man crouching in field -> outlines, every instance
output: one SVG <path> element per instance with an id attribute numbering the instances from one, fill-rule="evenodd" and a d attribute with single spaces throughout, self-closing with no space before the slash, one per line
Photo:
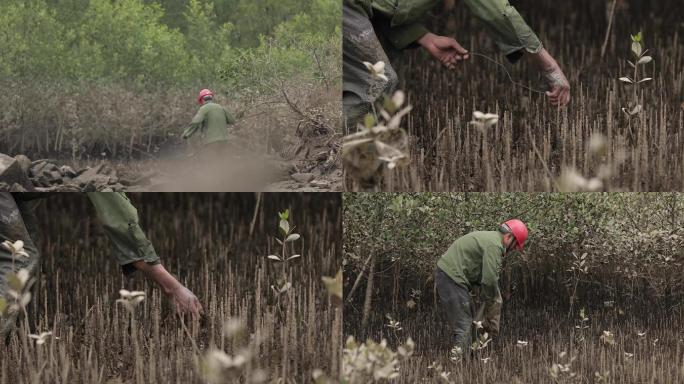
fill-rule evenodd
<path id="1" fill-rule="evenodd" d="M 188 127 L 183 133 L 181 137 L 187 139 L 199 132 L 204 147 L 208 155 L 221 155 L 226 151 L 228 138 L 228 125 L 236 123 L 236 119 L 221 106 L 214 102 L 214 95 L 212 91 L 208 89 L 201 90 L 198 98 L 198 102 L 201 106 Z"/>
<path id="2" fill-rule="evenodd" d="M 164 293 L 173 303 L 179 313 L 186 313 L 198 318 L 203 308 L 194 294 L 174 278 L 163 266 L 152 245 L 139 226 L 137 211 L 123 193 L 114 193 L 101 192 L 87 194 L 106 233 L 114 245 L 113 257 L 122 267 L 125 274 L 139 270 L 157 283 Z M 36 205 L 35 194 L 9 193 L 0 193 L 0 243 L 4 243 L 0 248 L 0 297 L 5 298 L 9 304 L 15 300 L 9 296 L 8 276 L 23 269 L 29 272 L 27 282 L 37 275 L 40 256 L 36 241 L 39 234 L 34 209 Z M 7 307 L 4 313 L 0 312 L 0 340 L 5 339 L 14 328 L 19 312 L 15 308 Z M 23 242 L 23 246 L 18 241 Z"/>
<path id="3" fill-rule="evenodd" d="M 503 257 L 515 248 L 522 252 L 528 233 L 526 225 L 518 219 L 511 219 L 502 224 L 498 231 L 476 231 L 458 238 L 439 259 L 434 274 L 435 284 L 450 327 L 453 331 L 457 351 L 467 356 L 471 346 L 477 335 L 472 332 L 474 318 L 480 321 L 485 331 L 494 336 L 498 334 L 502 301 L 498 281 Z M 473 304 L 470 293 L 471 289 L 476 286 L 480 286 L 480 296 L 484 307 L 474 316 Z"/>
<path id="4" fill-rule="evenodd" d="M 398 77 L 390 63 L 402 50 L 420 46 L 450 70 L 456 69 L 461 62 L 469 59 L 470 53 L 460 45 L 456 39 L 431 33 L 423 23 L 439 0 L 343 0 L 343 104 L 346 127 L 354 128 L 371 109 L 371 105 L 383 95 L 393 93 L 398 83 Z M 570 101 L 570 85 L 557 62 L 546 50 L 537 36 L 513 6 L 506 0 L 465 0 L 465 4 L 476 18 L 482 22 L 486 30 L 509 61 L 513 64 L 525 55 L 539 69 L 550 89 L 546 94 L 553 105 L 564 106 Z M 364 62 L 376 63 L 380 61 L 385 63 L 385 78 L 379 78 L 370 74 Z"/>

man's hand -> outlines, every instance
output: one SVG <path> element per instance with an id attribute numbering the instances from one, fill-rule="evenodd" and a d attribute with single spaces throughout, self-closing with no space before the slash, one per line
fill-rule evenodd
<path id="1" fill-rule="evenodd" d="M 468 51 L 461 46 L 455 39 L 448 37 L 436 35 L 432 33 L 427 33 L 418 40 L 417 42 L 429 52 L 434 57 L 450 70 L 455 69 L 458 63 L 463 60 L 467 60 L 469 57 Z"/>
<path id="2" fill-rule="evenodd" d="M 565 106 L 570 100 L 570 86 L 568 81 L 561 69 L 558 67 L 543 74 L 551 90 L 546 92 L 546 94 L 553 105 L 558 106 Z"/>
<path id="3" fill-rule="evenodd" d="M 566 77 L 558 64 L 544 48 L 542 48 L 539 53 L 531 54 L 531 59 L 541 71 L 544 78 L 551 90 L 546 92 L 546 94 L 550 101 L 555 106 L 563 106 L 569 103 L 570 99 L 570 86 Z"/>
<path id="4" fill-rule="evenodd" d="M 176 309 L 179 314 L 191 314 L 194 318 L 198 317 L 203 313 L 203 309 L 196 296 L 188 289 L 182 285 L 179 284 L 176 288 L 167 294 L 174 304 Z"/>
<path id="5" fill-rule="evenodd" d="M 148 277 L 155 281 L 159 285 L 166 296 L 170 298 L 179 314 L 189 314 L 194 318 L 198 318 L 203 313 L 203 309 L 196 296 L 188 289 L 184 286 L 160 264 L 151 265 L 142 260 L 131 263 L 135 268 L 141 271 Z"/>

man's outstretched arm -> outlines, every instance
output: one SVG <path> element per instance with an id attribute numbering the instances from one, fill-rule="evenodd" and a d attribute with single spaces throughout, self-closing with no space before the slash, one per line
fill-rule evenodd
<path id="1" fill-rule="evenodd" d="M 188 126 L 184 131 L 181 136 L 181 138 L 186 139 L 190 138 L 192 136 L 196 133 L 201 130 L 204 119 L 205 110 L 201 108 L 199 110 L 193 118 Z"/>
<path id="2" fill-rule="evenodd" d="M 139 270 L 158 284 L 163 291 L 174 303 L 178 311 L 182 313 L 189 313 L 195 316 L 201 314 L 202 308 L 194 294 L 177 281 L 161 264 L 154 248 L 140 227 L 137 211 L 130 202 L 124 193 L 108 192 L 95 192 L 87 194 L 95 209 L 98 217 L 107 235 L 114 244 L 114 256 L 123 269 L 124 273 L 129 273 Z"/>
<path id="3" fill-rule="evenodd" d="M 463 0 L 470 10 L 483 24 L 489 35 L 496 43 L 499 48 L 511 62 L 515 62 L 524 56 L 528 57 L 542 74 L 550 89 L 547 95 L 553 105 L 566 105 L 570 100 L 569 83 L 562 70 L 555 60 L 546 50 L 537 36 L 514 7 L 510 5 L 508 0 Z"/>
<path id="4" fill-rule="evenodd" d="M 188 313 L 195 317 L 203 313 L 203 309 L 196 296 L 188 289 L 184 286 L 160 264 L 151 265 L 141 260 L 132 263 L 133 267 L 142 272 L 149 278 L 155 281 L 169 299 L 173 302 L 175 307 L 179 313 Z"/>

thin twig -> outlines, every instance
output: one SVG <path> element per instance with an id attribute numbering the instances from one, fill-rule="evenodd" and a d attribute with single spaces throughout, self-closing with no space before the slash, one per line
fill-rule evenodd
<path id="1" fill-rule="evenodd" d="M 467 53 L 473 56 L 478 56 L 484 58 L 502 68 L 508 77 L 509 81 L 516 86 L 520 87 L 535 93 L 544 94 L 546 93 L 546 91 L 533 88 L 527 86 L 514 80 L 511 74 L 508 70 L 503 64 L 496 60 L 486 55 L 478 53 L 472 52 Z"/>
<path id="2" fill-rule="evenodd" d="M 187 328 L 187 327 L 184 322 L 183 317 L 182 315 L 179 315 L 183 330 L 184 330 L 188 338 L 189 338 L 196 353 L 200 356 L 201 352 L 195 342 L 194 339 Z"/>
<path id="3" fill-rule="evenodd" d="M 617 0 L 613 0 L 613 1 L 609 18 L 608 26 L 607 27 L 604 41 L 601 50 L 600 58 L 603 60 L 607 46 L 611 30 L 615 11 L 617 2 Z"/>
<path id="4" fill-rule="evenodd" d="M 536 146 L 536 145 L 533 139 L 530 131 L 528 127 L 527 134 L 528 132 L 528 137 L 533 147 L 533 149 L 538 158 L 542 164 L 549 178 L 552 182 L 556 190 L 559 191 L 561 190 L 559 186 L 549 168 L 547 164 L 544 160 Z"/>
<path id="5" fill-rule="evenodd" d="M 347 302 L 350 302 L 352 297 L 353 297 L 353 294 L 359 285 L 361 279 L 368 265 L 371 258 L 372 254 L 368 256 L 368 257 L 364 263 L 362 269 L 356 279 L 355 282 L 347 296 Z"/>
<path id="6" fill-rule="evenodd" d="M 249 236 L 252 237 L 254 230 L 255 225 L 258 215 L 261 199 L 262 192 L 257 192 L 256 194 L 257 199 L 254 211 L 254 214 L 250 225 Z"/>

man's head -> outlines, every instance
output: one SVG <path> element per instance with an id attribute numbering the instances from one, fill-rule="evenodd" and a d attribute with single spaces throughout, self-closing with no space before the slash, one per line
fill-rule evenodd
<path id="1" fill-rule="evenodd" d="M 511 219 L 501 224 L 498 231 L 503 234 L 503 242 L 506 249 L 505 254 L 515 249 L 523 253 L 524 244 L 528 235 L 528 230 L 525 224 L 520 219 Z"/>
<path id="2" fill-rule="evenodd" d="M 202 105 L 208 101 L 213 100 L 214 95 L 212 91 L 208 89 L 202 89 L 199 94 L 198 101 L 199 104 Z"/>

